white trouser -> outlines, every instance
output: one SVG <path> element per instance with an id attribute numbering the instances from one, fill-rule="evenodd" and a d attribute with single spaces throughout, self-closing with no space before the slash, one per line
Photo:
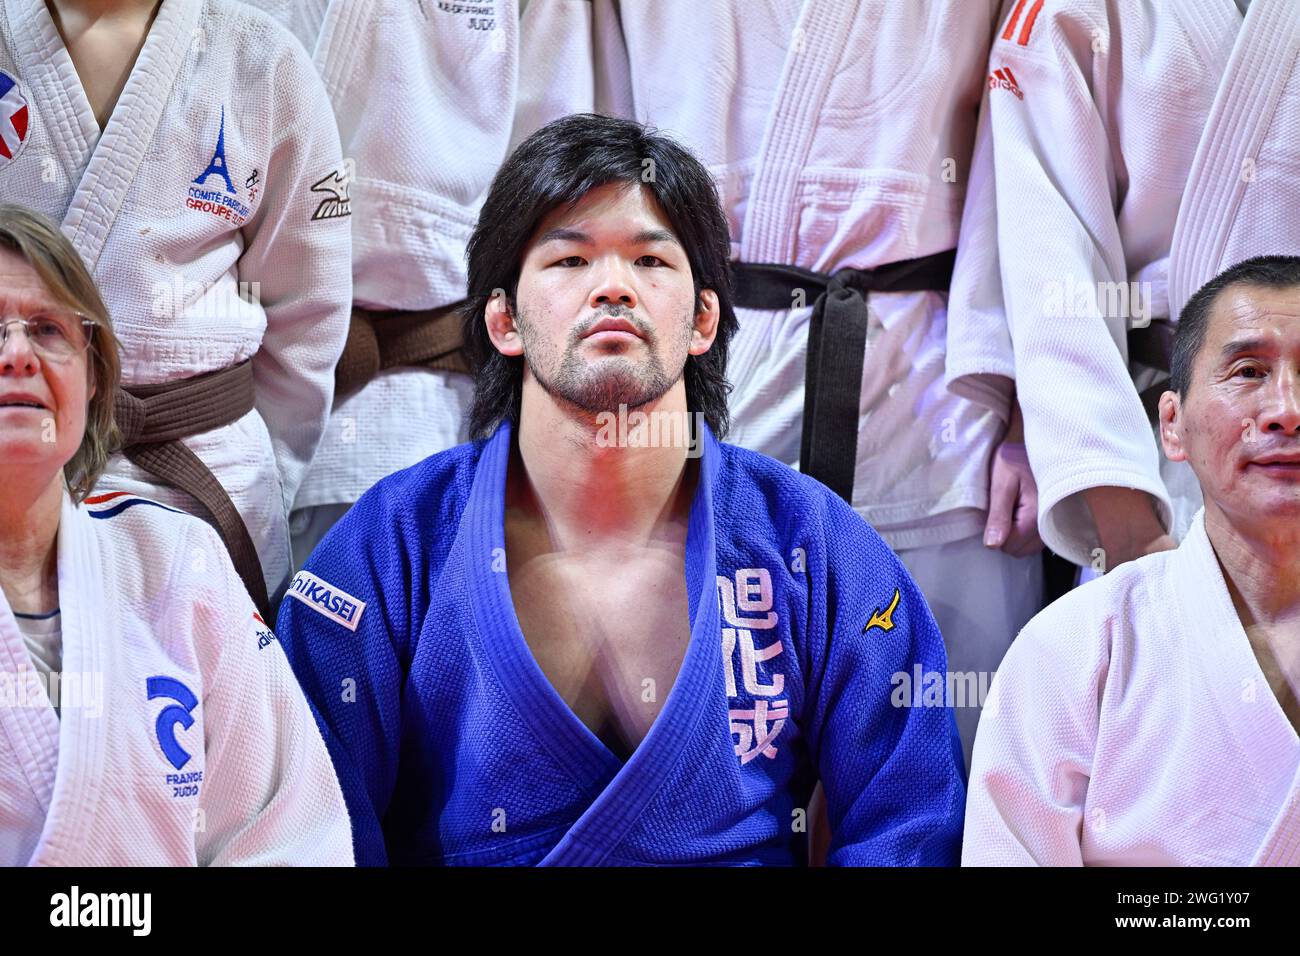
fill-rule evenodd
<path id="1" fill-rule="evenodd" d="M 1043 582 L 1041 553 L 1021 559 L 983 545 L 981 537 L 976 536 L 942 544 L 896 551 L 920 588 L 938 624 L 945 643 L 950 678 L 944 688 L 953 687 L 954 710 L 968 770 L 983 699 L 1000 662 L 1020 629 L 1042 608 Z"/>

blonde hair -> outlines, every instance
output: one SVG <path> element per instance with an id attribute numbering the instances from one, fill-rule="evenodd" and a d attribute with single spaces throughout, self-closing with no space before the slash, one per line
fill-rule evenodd
<path id="1" fill-rule="evenodd" d="M 103 472 L 111 455 L 122 443 L 114 418 L 114 403 L 120 380 L 119 342 L 113 333 L 110 316 L 96 285 L 75 248 L 52 221 L 43 215 L 21 206 L 0 203 L 0 247 L 15 252 L 33 268 L 52 296 L 69 308 L 85 315 L 96 323 L 88 351 L 88 372 L 94 385 L 94 393 L 89 400 L 84 435 L 77 451 L 64 467 L 64 474 L 72 499 L 78 504 L 88 495 Z"/>

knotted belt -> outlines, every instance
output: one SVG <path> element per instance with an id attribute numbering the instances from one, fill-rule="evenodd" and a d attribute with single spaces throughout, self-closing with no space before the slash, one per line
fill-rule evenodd
<path id="1" fill-rule="evenodd" d="M 868 326 L 868 292 L 947 291 L 951 282 L 955 249 L 929 256 L 887 264 L 871 269 L 842 268 L 830 275 L 790 265 L 734 262 L 735 305 L 749 309 L 787 310 L 798 304 L 794 295 L 801 290 L 805 297 L 815 294 L 807 347 L 804 409 L 800 453 L 800 470 L 816 478 L 851 504 L 856 463 L 860 395 Z"/>
<path id="2" fill-rule="evenodd" d="M 397 367 L 420 367 L 470 373 L 470 367 L 462 351 L 463 339 L 459 312 L 464 302 L 437 309 L 420 311 L 375 311 L 353 307 L 346 345 L 335 371 L 336 397 L 342 397 L 368 384 L 380 371 Z"/>
<path id="3" fill-rule="evenodd" d="M 159 479 L 197 499 L 220 534 L 239 575 L 263 618 L 269 623 L 273 620 L 262 569 L 251 535 L 228 494 L 207 466 L 179 440 L 234 423 L 254 408 L 255 391 L 251 359 L 234 366 L 190 378 L 157 385 L 122 387 L 115 397 L 115 418 L 123 437 L 125 457 Z"/>

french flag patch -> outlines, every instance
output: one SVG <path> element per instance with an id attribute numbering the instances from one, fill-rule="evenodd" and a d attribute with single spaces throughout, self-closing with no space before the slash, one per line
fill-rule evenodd
<path id="1" fill-rule="evenodd" d="M 0 70 L 0 170 L 16 158 L 28 137 L 30 117 L 29 105 L 22 93 L 16 79 Z"/>

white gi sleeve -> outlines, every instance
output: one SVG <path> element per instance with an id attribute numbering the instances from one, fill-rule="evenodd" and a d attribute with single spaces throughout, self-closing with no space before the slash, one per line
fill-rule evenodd
<path id="1" fill-rule="evenodd" d="M 547 123 L 574 113 L 598 112 L 607 115 L 635 118 L 631 76 L 627 50 L 616 0 L 526 0 L 520 20 L 520 84 L 511 149 Z"/>
<path id="2" fill-rule="evenodd" d="M 1093 771 L 1102 692 L 1109 670 L 1109 645 L 1102 624 L 1081 613 L 1077 590 L 1032 620 L 1022 631 L 1001 663 L 982 713 L 972 757 L 962 851 L 962 865 L 1009 865 L 1082 866 L 1081 843 L 1089 781 Z"/>
<path id="3" fill-rule="evenodd" d="M 282 484 L 286 514 L 322 437 L 333 399 L 335 367 L 346 339 L 352 299 L 351 215 L 341 215 L 340 197 L 348 198 L 338 133 L 326 93 L 303 49 L 281 33 L 284 47 L 269 85 L 277 92 L 271 111 L 274 140 L 261 206 L 242 231 L 246 247 L 238 265 L 240 282 L 253 282 L 268 322 L 259 351 L 253 357 L 257 409 L 268 427 Z"/>
<path id="4" fill-rule="evenodd" d="M 1005 424 L 1010 421 L 1012 393 L 1015 373 L 1014 356 L 1003 297 L 997 241 L 997 202 L 987 90 L 982 102 L 972 157 L 948 304 L 945 364 L 945 380 L 951 392 L 993 410 Z"/>
<path id="5" fill-rule="evenodd" d="M 216 533 L 205 525 L 191 524 L 189 555 L 202 555 L 208 572 L 190 576 L 199 583 L 194 598 L 194 639 L 205 670 L 202 700 L 205 760 L 199 815 L 195 822 L 197 860 L 200 865 L 353 865 L 350 823 L 341 789 L 315 719 L 285 655 L 269 626 L 260 620 Z"/>
<path id="6" fill-rule="evenodd" d="M 353 172 L 353 269 L 355 302 L 365 308 L 418 310 L 440 308 L 465 298 L 465 247 L 477 221 L 480 204 L 508 144 L 518 79 L 517 22 L 508 8 L 496 17 L 454 16 L 401 0 L 356 1 L 332 6 L 329 24 L 322 30 L 314 58 L 334 107 L 347 164 Z"/>
<path id="7" fill-rule="evenodd" d="M 1081 492 L 1092 487 L 1117 486 L 1143 490 L 1158 499 L 1166 528 L 1172 522 L 1169 500 L 1158 470 L 1158 454 L 1152 433 L 1126 365 L 1126 315 L 1104 315 L 1097 301 L 1098 283 L 1127 283 L 1128 273 L 1116 217 L 1122 191 L 1112 142 L 1114 117 L 1102 96 L 1116 68 L 1103 0 L 1050 0 L 1043 6 L 1008 2 L 990 53 L 990 74 L 997 83 L 987 96 L 999 203 L 997 230 L 1002 282 L 1014 349 L 1017 396 L 1024 415 L 1027 448 L 1039 491 L 1039 530 L 1048 546 L 1079 564 L 1088 564 L 1099 537 Z"/>

